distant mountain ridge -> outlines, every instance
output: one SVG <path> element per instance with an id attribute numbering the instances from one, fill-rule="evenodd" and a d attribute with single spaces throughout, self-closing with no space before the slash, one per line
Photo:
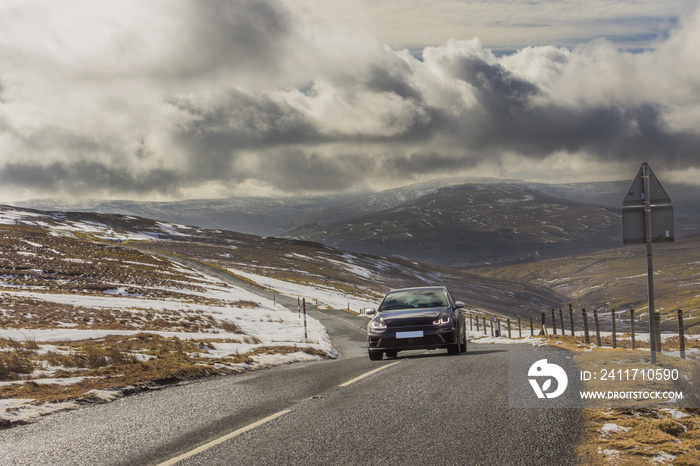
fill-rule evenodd
<path id="1" fill-rule="evenodd" d="M 268 198 L 251 197 L 232 199 L 189 200 L 166 202 L 108 201 L 90 201 L 74 202 L 50 199 L 41 199 L 14 203 L 15 206 L 49 211 L 91 212 L 109 214 L 130 215 L 163 221 L 206 228 L 215 228 L 262 236 L 278 235 L 298 225 L 299 221 L 335 203 L 342 202 L 348 196 L 338 195 L 327 197 Z"/>
<path id="2" fill-rule="evenodd" d="M 618 246 L 621 233 L 619 215 L 606 208 L 567 200 L 551 196 L 519 183 L 503 184 L 476 184 L 453 186 L 438 189 L 411 202 L 392 208 L 327 225 L 311 224 L 289 231 L 287 235 L 359 252 L 395 256 L 452 267 L 464 267 L 492 263 L 539 259 Z"/>
<path id="3" fill-rule="evenodd" d="M 219 228 L 244 233 L 265 236 L 279 235 L 298 226 L 309 223 L 330 223 L 398 206 L 443 187 L 467 183 L 508 182 L 503 180 L 484 178 L 466 178 L 460 177 L 427 181 L 377 192 L 346 194 L 286 197 L 243 197 L 224 199 L 200 199 L 164 202 L 116 200 L 93 200 L 35 199 L 10 203 L 15 206 L 48 211 L 79 212 L 93 212 L 110 214 L 133 215 L 151 219 L 207 228 Z"/>
<path id="4" fill-rule="evenodd" d="M 619 246 L 621 242 L 621 204 L 630 181 L 551 184 L 495 179 L 453 177 L 423 182 L 378 192 L 292 198 L 263 198 L 247 197 L 232 199 L 175 201 L 171 202 L 91 201 L 69 203 L 49 199 L 21 202 L 16 205 L 47 210 L 87 211 L 139 216 L 163 221 L 209 228 L 215 228 L 263 236 L 280 236 L 312 240 L 358 252 L 396 256 L 454 267 L 468 267 L 489 263 L 499 263 L 546 258 Z M 670 184 L 665 186 L 674 201 L 677 236 L 697 234 L 700 230 L 700 186 Z M 519 202 L 531 195 L 530 202 Z"/>

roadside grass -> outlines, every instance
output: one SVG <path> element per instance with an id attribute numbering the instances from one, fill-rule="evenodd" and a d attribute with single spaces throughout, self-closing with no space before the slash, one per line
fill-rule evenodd
<path id="1" fill-rule="evenodd" d="M 657 409 L 585 409 L 586 425 L 586 432 L 584 440 L 578 450 L 579 456 L 588 464 L 597 464 L 634 465 L 652 463 L 667 463 L 677 465 L 700 465 L 700 412 L 696 409 L 661 410 Z"/>
<path id="2" fill-rule="evenodd" d="M 71 400 L 89 401 L 91 397 L 87 393 L 91 390 L 119 389 L 136 390 L 212 375 L 237 373 L 258 368 L 254 356 L 288 354 L 301 352 L 321 358 L 328 357 L 325 352 L 316 348 L 293 346 L 257 346 L 245 352 L 236 352 L 213 358 L 210 353 L 219 345 L 235 343 L 245 343 L 249 345 L 259 345 L 261 341 L 252 336 L 242 335 L 240 339 L 181 340 L 175 337 L 167 338 L 159 335 L 144 332 L 131 336 L 109 336 L 102 339 L 53 343 L 50 350 L 29 349 L 26 342 L 18 342 L 6 339 L 0 343 L 5 345 L 0 350 L 0 380 L 22 382 L 0 385 L 0 398 L 14 398 L 33 399 L 34 403 L 57 402 Z M 51 373 L 49 379 L 43 378 L 40 384 L 27 378 L 36 371 Z M 61 379 L 80 377 L 72 384 L 62 384 Z M 53 378 L 57 383 L 50 383 Z"/>
<path id="3" fill-rule="evenodd" d="M 638 351 L 629 349 L 630 340 L 617 336 L 618 349 L 611 348 L 612 337 L 602 339 L 605 348 L 584 344 L 579 336 L 550 335 L 538 337 L 543 343 L 575 352 L 574 360 L 579 368 L 594 371 L 607 366 L 621 371 L 639 369 L 678 368 L 683 376 L 676 382 L 658 382 L 640 381 L 632 383 L 626 381 L 624 385 L 593 379 L 585 382 L 585 389 L 591 391 L 626 390 L 667 390 L 684 391 L 684 403 L 676 408 L 652 408 L 650 402 L 635 402 L 631 408 L 584 408 L 585 432 L 578 449 L 578 454 L 583 463 L 595 465 L 635 465 L 651 463 L 665 463 L 677 465 L 700 465 L 700 409 L 681 406 L 700 406 L 700 363 L 662 354 L 657 355 L 657 366 L 649 364 L 649 351 Z M 664 341 L 664 350 L 677 350 L 677 338 Z M 697 340 L 686 340 L 693 347 L 699 347 Z M 636 346 L 649 348 L 648 342 L 638 342 Z"/>
<path id="4" fill-rule="evenodd" d="M 587 349 L 606 350 L 614 350 L 613 346 L 613 339 L 611 335 L 601 336 L 601 347 L 596 346 L 596 341 L 595 332 L 590 332 L 590 344 L 586 344 L 583 336 L 559 335 L 535 336 L 532 338 L 539 338 L 543 343 L 573 351 L 582 351 Z M 662 347 L 664 351 L 680 351 L 680 340 L 678 336 L 670 336 L 662 335 L 663 339 Z M 631 335 L 628 333 L 619 333 L 616 338 L 616 345 L 618 350 L 632 349 Z M 685 350 L 700 349 L 700 339 L 696 338 L 685 338 Z M 646 341 L 635 338 L 635 349 L 649 349 L 650 343 Z"/>
<path id="5" fill-rule="evenodd" d="M 21 374 L 33 372 L 33 365 L 30 358 L 25 354 L 21 352 L 6 353 L 0 353 L 0 380 L 20 380 Z"/>

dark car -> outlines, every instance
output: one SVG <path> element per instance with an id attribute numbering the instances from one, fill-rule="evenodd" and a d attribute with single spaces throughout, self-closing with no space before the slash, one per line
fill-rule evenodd
<path id="1" fill-rule="evenodd" d="M 381 360 L 385 353 L 388 357 L 396 357 L 399 351 L 421 349 L 447 348 L 449 354 L 455 355 L 467 350 L 465 319 L 462 310 L 464 304 L 453 299 L 447 288 L 439 286 L 392 290 L 385 297 L 377 310 L 370 309 L 367 314 L 375 314 L 368 324 L 368 350 L 370 360 Z"/>

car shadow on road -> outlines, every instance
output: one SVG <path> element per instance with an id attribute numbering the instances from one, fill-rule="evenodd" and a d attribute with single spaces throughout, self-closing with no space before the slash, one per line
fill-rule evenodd
<path id="1" fill-rule="evenodd" d="M 469 350 L 465 353 L 462 353 L 458 355 L 450 355 L 443 351 L 432 351 L 424 353 L 411 353 L 403 354 L 399 353 L 398 357 L 390 358 L 386 358 L 386 360 L 416 359 L 440 357 L 452 358 L 459 357 L 468 357 L 474 355 L 497 353 L 503 353 L 508 351 L 505 349 L 492 349 L 488 350 Z"/>

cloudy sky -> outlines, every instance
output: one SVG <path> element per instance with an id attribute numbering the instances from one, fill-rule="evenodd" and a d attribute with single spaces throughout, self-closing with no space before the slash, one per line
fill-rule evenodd
<path id="1" fill-rule="evenodd" d="M 164 200 L 249 195 L 290 195 L 387 188 L 433 178 L 458 175 L 514 178 L 550 182 L 631 179 L 645 160 L 664 181 L 700 182 L 700 7 L 697 0 L 559 0 L 432 0 L 122 0 L 115 2 L 88 0 L 3 0 L 0 4 L 0 202 L 42 197 Z"/>

